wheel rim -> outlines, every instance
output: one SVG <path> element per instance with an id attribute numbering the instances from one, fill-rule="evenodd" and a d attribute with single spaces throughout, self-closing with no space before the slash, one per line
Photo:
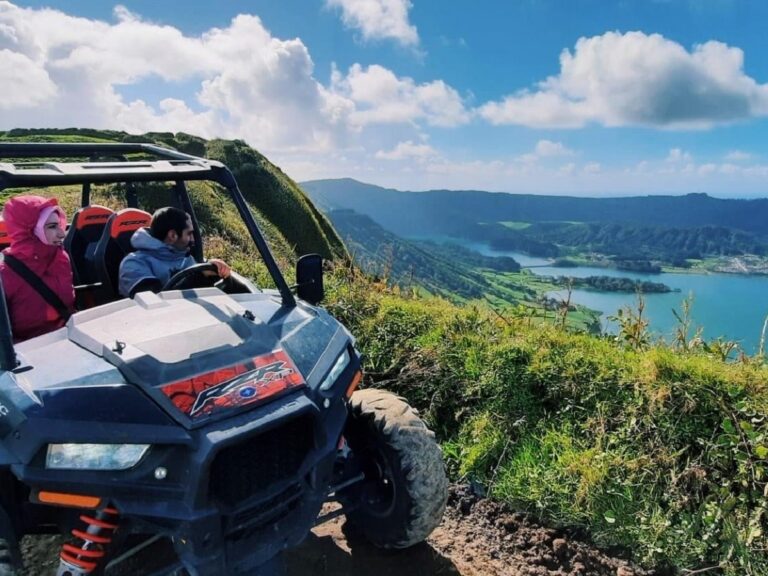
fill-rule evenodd
<path id="1" fill-rule="evenodd" d="M 374 446 L 368 446 L 363 455 L 362 462 L 363 473 L 365 474 L 365 480 L 362 487 L 362 500 L 368 512 L 374 516 L 383 517 L 389 515 L 394 508 L 396 497 L 396 485 L 393 479 L 392 469 L 389 460 L 383 452 Z"/>

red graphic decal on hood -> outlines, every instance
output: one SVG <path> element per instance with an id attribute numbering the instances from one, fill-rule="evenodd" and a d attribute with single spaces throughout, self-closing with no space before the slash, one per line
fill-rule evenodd
<path id="1" fill-rule="evenodd" d="M 304 385 L 303 378 L 290 358 L 284 350 L 279 349 L 270 353 L 259 356 L 250 361 L 222 368 L 183 380 L 164 385 L 162 389 L 176 407 L 189 417 L 196 419 L 222 410 L 251 404 Z"/>

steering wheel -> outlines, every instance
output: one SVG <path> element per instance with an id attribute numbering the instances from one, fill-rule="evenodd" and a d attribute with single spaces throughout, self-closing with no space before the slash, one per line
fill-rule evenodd
<path id="1" fill-rule="evenodd" d="M 173 275 L 162 288 L 163 291 L 170 290 L 177 290 L 212 286 L 222 278 L 218 274 L 217 267 L 211 263 L 199 263 L 181 270 Z M 207 275 L 206 272 L 213 272 L 213 275 Z"/>

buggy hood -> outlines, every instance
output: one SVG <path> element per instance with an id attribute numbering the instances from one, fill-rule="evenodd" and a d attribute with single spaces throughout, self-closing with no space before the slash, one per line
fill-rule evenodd
<path id="1" fill-rule="evenodd" d="M 188 427 L 196 427 L 306 388 L 315 388 L 332 364 L 351 342 L 350 334 L 324 310 L 301 304 L 294 307 L 281 306 L 279 295 L 269 293 L 228 295 L 214 288 L 155 294 L 148 292 L 138 294 L 134 300 L 124 300 L 74 315 L 66 328 L 50 335 L 50 350 L 46 350 L 46 335 L 18 349 L 31 365 L 44 364 L 54 349 L 61 355 L 62 343 L 72 347 L 59 362 L 78 364 L 78 356 L 87 355 L 80 362 L 85 372 L 79 382 L 88 382 L 93 373 L 94 361 L 100 359 L 99 369 L 113 373 L 115 367 L 127 383 L 133 384 L 152 397 L 170 417 Z M 50 386 L 51 372 L 46 370 L 48 382 L 42 386 Z M 35 380 L 32 370 L 27 379 Z M 61 341 L 65 331 L 66 342 Z"/>

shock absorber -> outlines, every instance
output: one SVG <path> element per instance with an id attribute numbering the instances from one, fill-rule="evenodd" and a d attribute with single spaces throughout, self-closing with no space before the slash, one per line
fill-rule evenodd
<path id="1" fill-rule="evenodd" d="M 107 549 L 119 524 L 119 512 L 115 509 L 108 506 L 97 511 L 92 515 L 84 512 L 79 518 L 81 527 L 72 529 L 71 533 L 75 538 L 74 542 L 63 544 L 60 556 L 60 563 L 56 576 L 85 576 L 94 572 L 106 558 Z"/>

